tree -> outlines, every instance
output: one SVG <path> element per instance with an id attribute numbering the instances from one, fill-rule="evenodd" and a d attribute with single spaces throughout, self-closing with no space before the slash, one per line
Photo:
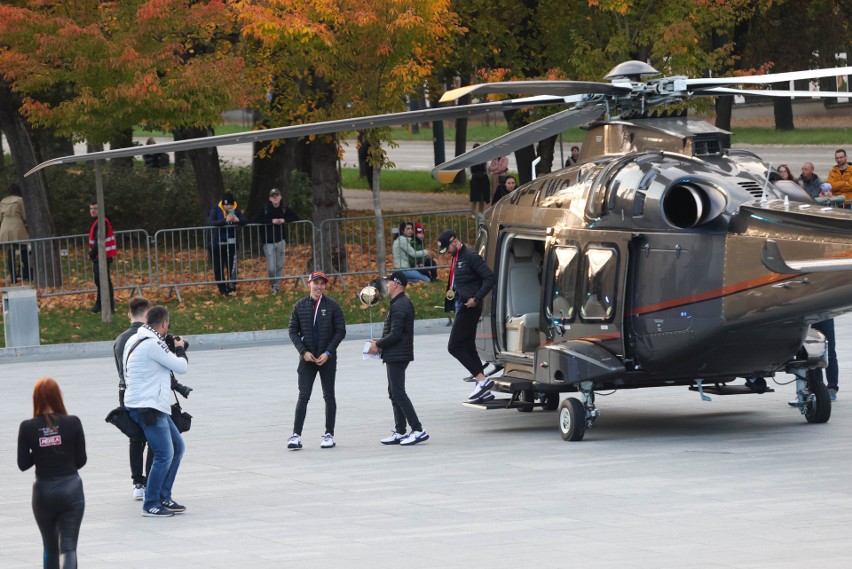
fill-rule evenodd
<path id="1" fill-rule="evenodd" d="M 270 95 L 263 105 L 264 118 L 272 125 L 279 126 L 404 110 L 404 95 L 421 84 L 433 69 L 435 60 L 446 48 L 446 39 L 456 32 L 456 23 L 447 0 L 378 0 L 368 3 L 358 0 L 339 0 L 333 3 L 308 0 L 247 0 L 233 3 L 243 26 L 245 56 L 252 64 L 255 83 Z M 321 136 L 307 141 L 314 204 L 313 219 L 316 226 L 324 228 L 320 237 L 325 255 L 318 261 L 321 268 L 332 269 L 331 250 L 339 245 L 336 228 L 324 221 L 340 216 L 340 190 L 336 167 L 339 137 Z M 378 204 L 380 169 L 389 165 L 382 161 L 381 143 L 387 140 L 387 131 L 379 131 L 371 141 L 374 172 L 374 202 Z M 380 205 L 377 210 L 378 269 L 384 272 L 384 236 Z"/>

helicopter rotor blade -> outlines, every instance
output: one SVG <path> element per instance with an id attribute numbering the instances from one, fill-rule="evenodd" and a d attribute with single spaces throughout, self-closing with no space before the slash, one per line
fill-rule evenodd
<path id="1" fill-rule="evenodd" d="M 530 81 L 515 81 L 486 83 L 466 86 L 448 91 L 441 97 L 440 102 L 454 101 L 464 96 L 475 93 L 480 94 L 508 94 L 547 95 L 562 96 L 592 94 L 619 96 L 629 94 L 632 89 L 627 86 L 596 82 L 576 81 L 557 81 L 534 80 Z"/>
<path id="2" fill-rule="evenodd" d="M 396 126 L 425 121 L 447 120 L 470 117 L 487 112 L 546 105 L 569 103 L 569 98 L 546 96 L 540 96 L 477 104 L 442 107 L 396 113 L 273 128 L 262 130 L 246 131 L 232 134 L 197 138 L 142 146 L 138 146 L 55 158 L 41 163 L 25 174 L 26 176 L 52 165 L 127 157 L 149 154 L 182 151 L 219 146 L 250 143 L 280 139 L 300 138 L 305 136 L 329 134 L 390 126 Z"/>
<path id="3" fill-rule="evenodd" d="M 752 90 L 718 87 L 700 91 L 699 95 L 711 95 L 716 94 L 752 96 L 762 96 L 791 98 L 827 98 L 852 97 L 852 93 L 848 92 L 832 91 L 816 91 L 794 90 Z"/>
<path id="4" fill-rule="evenodd" d="M 690 78 L 683 80 L 689 90 L 706 89 L 716 87 L 722 87 L 730 85 L 759 85 L 783 82 L 847 75 L 852 75 L 852 67 L 837 67 L 811 70 L 749 76 L 710 78 Z"/>
<path id="5" fill-rule="evenodd" d="M 595 105 L 578 109 L 569 109 L 556 113 L 508 133 L 440 165 L 432 170 L 433 178 L 442 183 L 450 183 L 462 169 L 487 161 L 500 156 L 504 156 L 514 151 L 574 127 L 579 126 L 597 118 L 602 114 L 603 110 L 600 106 Z"/>

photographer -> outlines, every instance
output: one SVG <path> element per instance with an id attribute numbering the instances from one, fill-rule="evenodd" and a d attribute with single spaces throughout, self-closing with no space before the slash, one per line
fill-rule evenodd
<path id="1" fill-rule="evenodd" d="M 132 418 L 143 430 L 150 448 L 154 453 L 154 460 L 147 481 L 142 515 L 148 517 L 166 517 L 183 512 L 187 509 L 172 499 L 171 491 L 185 449 L 183 440 L 170 415 L 170 391 L 173 373 L 184 374 L 188 368 L 185 342 L 179 337 L 173 337 L 171 350 L 164 337 L 169 329 L 169 315 L 167 309 L 161 306 L 155 306 L 149 310 L 146 321 L 137 334 L 127 342 L 123 355 L 126 389 L 124 403 Z"/>

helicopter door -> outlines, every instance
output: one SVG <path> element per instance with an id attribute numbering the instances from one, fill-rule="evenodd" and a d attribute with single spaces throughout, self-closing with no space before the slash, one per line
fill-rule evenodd
<path id="1" fill-rule="evenodd" d="M 543 338 L 539 328 L 540 318 L 539 307 L 542 294 L 542 271 L 544 255 L 544 235 L 538 236 L 510 233 L 504 233 L 499 244 L 500 263 L 497 271 L 496 318 L 499 323 L 498 338 L 501 352 L 518 355 L 531 354 L 541 345 Z"/>
<path id="2" fill-rule="evenodd" d="M 542 300 L 540 327 L 549 340 L 556 342 L 573 339 L 581 339 L 597 343 L 618 356 L 624 353 L 622 335 L 623 310 L 628 257 L 628 238 L 624 233 L 616 232 L 571 230 L 571 240 L 553 238 L 548 244 L 545 285 Z"/>

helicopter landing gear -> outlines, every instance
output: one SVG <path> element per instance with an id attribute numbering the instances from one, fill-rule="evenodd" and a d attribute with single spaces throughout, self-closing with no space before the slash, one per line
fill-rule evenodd
<path id="1" fill-rule="evenodd" d="M 586 429 L 591 428 L 595 420 L 600 414 L 594 403 L 593 382 L 582 382 L 579 386 L 583 401 L 570 397 L 563 400 L 559 407 L 559 427 L 562 438 L 566 441 L 579 441 L 583 439 Z"/>
<path id="2" fill-rule="evenodd" d="M 546 411 L 555 411 L 558 409 L 560 402 L 560 398 L 559 393 L 544 393 L 540 395 L 542 404 L 542 408 Z"/>
<path id="3" fill-rule="evenodd" d="M 797 393 L 796 400 L 789 402 L 791 406 L 797 407 L 809 423 L 825 423 L 829 420 L 831 413 L 831 404 L 830 395 L 826 386 L 820 378 L 807 379 L 807 370 L 799 368 L 792 371 L 797 377 L 796 383 Z"/>
<path id="4" fill-rule="evenodd" d="M 531 390 L 524 390 L 519 393 L 518 398 L 519 403 L 517 407 L 517 411 L 520 412 L 528 413 L 533 411 L 535 399 L 535 392 Z"/>

